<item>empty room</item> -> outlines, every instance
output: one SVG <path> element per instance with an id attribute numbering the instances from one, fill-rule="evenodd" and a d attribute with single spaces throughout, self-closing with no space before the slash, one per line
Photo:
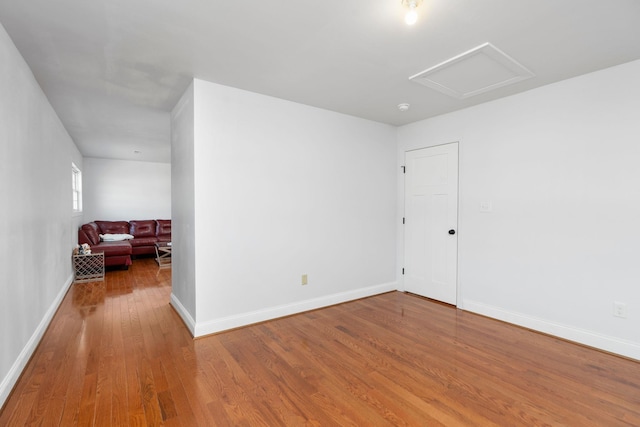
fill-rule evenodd
<path id="1" fill-rule="evenodd" d="M 208 1 L 0 0 L 0 239 L 0 425 L 325 426 L 629 426 L 640 425 L 640 4 L 636 0 L 494 1 L 448 0 Z"/>

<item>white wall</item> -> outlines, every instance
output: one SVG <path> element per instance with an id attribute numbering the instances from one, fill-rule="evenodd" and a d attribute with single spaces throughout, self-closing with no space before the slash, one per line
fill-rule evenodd
<path id="1" fill-rule="evenodd" d="M 195 243 L 196 239 L 194 209 L 195 205 L 194 164 L 194 88 L 192 83 L 173 110 L 171 116 L 172 142 L 171 146 L 172 168 L 172 244 L 173 248 L 172 261 L 172 292 L 171 301 L 185 321 L 192 334 L 195 334 L 196 302 L 195 273 Z"/>
<path id="2" fill-rule="evenodd" d="M 148 162 L 91 158 L 85 158 L 83 172 L 83 204 L 84 216 L 87 221 L 100 220 L 122 220 L 171 219 L 171 164 Z"/>
<path id="3" fill-rule="evenodd" d="M 71 263 L 71 250 L 77 239 L 76 227 L 83 217 L 72 215 L 71 172 L 72 161 L 82 168 L 82 157 L 40 88 L 27 65 L 0 24 L 0 225 L 0 270 L 2 277 L 0 281 L 0 406 L 3 404 L 39 341 L 72 280 Z"/>
<path id="4" fill-rule="evenodd" d="M 460 142 L 459 284 L 462 308 L 498 318 L 632 357 L 640 359 L 640 261 L 640 119 L 640 60 L 468 109 L 405 126 L 399 129 L 398 164 L 402 164 L 406 150 L 456 141 Z M 614 301 L 625 302 L 628 308 L 628 319 L 612 316 Z M 481 201 L 492 201 L 493 213 L 481 213 L 478 208 Z M 398 205 L 402 206 L 402 177 L 400 177 Z M 398 264 L 402 266 L 403 250 L 400 242 Z"/>
<path id="5" fill-rule="evenodd" d="M 395 289 L 395 184 L 395 128 L 384 125 L 195 79 L 195 196 L 196 336 L 350 299 Z M 309 284 L 301 287 L 301 274 L 308 274 Z"/>

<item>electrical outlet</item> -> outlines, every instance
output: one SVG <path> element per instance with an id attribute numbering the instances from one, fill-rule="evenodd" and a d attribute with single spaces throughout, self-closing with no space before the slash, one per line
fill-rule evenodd
<path id="1" fill-rule="evenodd" d="M 625 303 L 619 302 L 614 302 L 614 307 L 613 314 L 615 317 L 626 318 L 627 318 L 627 306 Z"/>
<path id="2" fill-rule="evenodd" d="M 308 278 L 307 274 L 303 274 L 302 276 L 301 283 L 303 285 L 307 285 L 308 283 Z"/>
<path id="3" fill-rule="evenodd" d="M 493 211 L 492 206 L 492 202 L 490 201 L 481 201 L 479 207 L 480 212 L 484 212 L 486 213 L 491 212 Z"/>

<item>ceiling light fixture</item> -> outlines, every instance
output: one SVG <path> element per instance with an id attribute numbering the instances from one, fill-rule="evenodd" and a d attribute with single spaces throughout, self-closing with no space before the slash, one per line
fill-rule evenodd
<path id="1" fill-rule="evenodd" d="M 409 10 L 405 16 L 405 21 L 407 25 L 414 25 L 417 21 L 418 16 L 416 10 L 416 9 L 422 2 L 422 0 L 402 0 L 402 4 L 409 8 Z"/>
<path id="2" fill-rule="evenodd" d="M 410 104 L 406 103 L 402 103 L 398 105 L 398 107 L 399 111 L 404 112 L 408 111 L 410 106 Z"/>

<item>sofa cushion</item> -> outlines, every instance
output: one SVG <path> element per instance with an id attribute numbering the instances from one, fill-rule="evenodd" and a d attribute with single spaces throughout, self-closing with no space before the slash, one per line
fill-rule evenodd
<path id="1" fill-rule="evenodd" d="M 152 237 L 137 237 L 131 240 L 129 240 L 129 242 L 133 247 L 144 246 L 154 246 L 154 244 L 159 240 L 154 236 Z"/>
<path id="2" fill-rule="evenodd" d="M 129 222 L 130 227 L 129 234 L 133 234 L 136 238 L 145 237 L 155 237 L 156 233 L 156 222 L 153 220 L 133 220 Z"/>
<path id="3" fill-rule="evenodd" d="M 166 238 L 168 237 L 170 240 L 171 232 L 171 220 L 156 220 L 157 224 L 156 233 L 157 238 L 162 236 Z"/>
<path id="4" fill-rule="evenodd" d="M 81 225 L 81 229 L 89 240 L 88 242 L 80 241 L 84 239 L 79 238 L 79 244 L 85 243 L 89 243 L 91 245 L 97 245 L 100 241 L 99 234 L 99 230 L 97 224 L 93 222 Z"/>
<path id="5" fill-rule="evenodd" d="M 115 256 L 105 256 L 105 266 L 126 266 L 127 269 L 129 267 L 128 266 L 132 265 L 131 256 L 129 255 L 119 255 Z"/>
<path id="6" fill-rule="evenodd" d="M 100 230 L 100 234 L 129 234 L 129 223 L 126 221 L 94 221 L 98 226 Z"/>
<path id="7" fill-rule="evenodd" d="M 95 253 L 103 252 L 106 257 L 122 255 L 130 255 L 132 252 L 132 247 L 130 243 L 126 241 L 120 241 L 116 242 L 103 242 L 97 245 L 91 247 L 92 252 Z"/>

